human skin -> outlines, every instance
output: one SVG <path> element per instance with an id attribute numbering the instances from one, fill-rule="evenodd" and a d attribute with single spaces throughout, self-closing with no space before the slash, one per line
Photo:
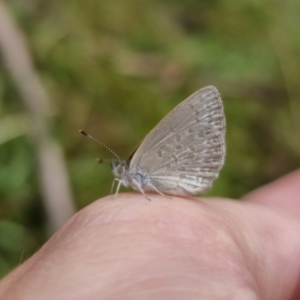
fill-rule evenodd
<path id="1" fill-rule="evenodd" d="M 158 195 L 151 195 L 151 202 L 141 195 L 133 193 L 120 194 L 116 199 L 109 196 L 95 202 L 78 212 L 38 251 L 30 258 L 5 277 L 0 283 L 0 300 L 33 300 L 98 299 L 146 300 L 150 299 L 177 300 L 209 299 L 252 300 L 256 299 L 269 300 L 300 300 L 300 169 L 245 196 L 241 201 L 217 198 L 165 198 Z"/>

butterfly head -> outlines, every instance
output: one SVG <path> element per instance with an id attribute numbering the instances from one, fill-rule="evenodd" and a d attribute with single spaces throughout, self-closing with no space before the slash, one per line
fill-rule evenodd
<path id="1" fill-rule="evenodd" d="M 111 166 L 112 172 L 117 178 L 123 178 L 127 170 L 128 170 L 128 166 L 125 161 L 118 161 L 114 160 L 111 162 Z"/>

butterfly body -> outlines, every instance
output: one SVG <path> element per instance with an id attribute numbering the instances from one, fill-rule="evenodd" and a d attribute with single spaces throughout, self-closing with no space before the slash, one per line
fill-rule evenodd
<path id="1" fill-rule="evenodd" d="M 124 161 L 120 161 L 116 165 L 114 161 L 111 166 L 112 170 L 112 172 L 115 176 L 115 180 L 119 182 L 117 189 L 117 194 L 121 184 L 126 187 L 132 187 L 133 189 L 142 192 L 146 197 L 145 192 L 148 191 L 155 191 L 152 186 L 153 186 L 150 181 L 150 178 L 146 175 L 148 174 L 142 174 L 139 168 L 130 169 L 129 165 Z"/>
<path id="2" fill-rule="evenodd" d="M 207 190 L 218 175 L 221 168 L 224 162 L 225 152 L 225 119 L 222 102 L 219 93 L 215 87 L 209 86 L 199 90 L 178 105 L 164 118 L 153 129 L 146 137 L 130 157 L 127 162 L 119 160 L 112 163 L 112 172 L 116 176 L 115 180 L 118 181 L 117 194 L 122 183 L 126 187 L 130 186 L 135 190 L 139 191 L 146 196 L 145 192 L 156 192 L 162 195 L 192 195 Z"/>

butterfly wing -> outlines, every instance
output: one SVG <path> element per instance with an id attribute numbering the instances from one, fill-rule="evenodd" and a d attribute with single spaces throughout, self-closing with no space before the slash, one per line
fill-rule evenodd
<path id="1" fill-rule="evenodd" d="M 145 138 L 134 154 L 130 162 L 130 168 L 134 169 L 148 176 L 152 185 L 160 191 L 165 193 L 181 195 L 190 194 L 194 194 L 205 190 L 210 187 L 213 181 L 218 175 L 220 169 L 224 163 L 225 151 L 225 119 L 222 102 L 219 93 L 215 87 L 210 86 L 199 90 L 175 107 Z"/>

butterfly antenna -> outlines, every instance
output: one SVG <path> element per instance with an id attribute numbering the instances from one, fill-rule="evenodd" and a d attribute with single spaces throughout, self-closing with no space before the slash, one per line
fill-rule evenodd
<path id="1" fill-rule="evenodd" d="M 121 161 L 120 157 L 110 148 L 102 142 L 99 140 L 90 135 L 84 131 L 83 130 L 79 130 L 80 133 L 93 140 L 101 145 L 106 149 L 112 153 L 119 161 Z M 98 163 L 102 163 L 102 159 L 101 161 Z"/>

